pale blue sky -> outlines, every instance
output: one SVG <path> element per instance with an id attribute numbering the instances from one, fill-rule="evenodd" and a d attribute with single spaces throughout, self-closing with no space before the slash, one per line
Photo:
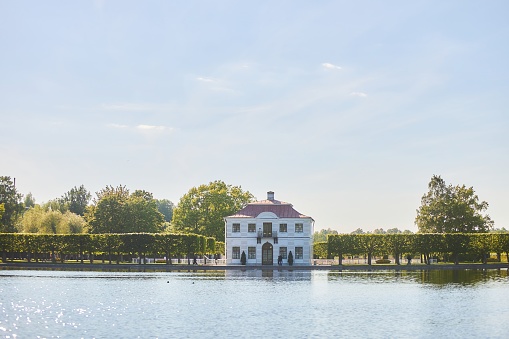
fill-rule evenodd
<path id="1" fill-rule="evenodd" d="M 291 202 L 297 210 L 315 218 L 315 229 L 332 228 L 342 232 L 396 227 L 415 231 L 414 217 L 432 174 L 439 174 L 449 183 L 473 186 L 481 199 L 490 202 L 489 212 L 498 228 L 509 227 L 509 159 L 508 71 L 509 49 L 509 1 L 157 1 L 0 1 L 0 174 L 16 177 L 20 193 L 32 192 L 39 203 L 60 196 L 71 188 L 82 184 L 93 193 L 107 185 L 149 190 L 157 198 L 167 198 L 176 203 L 191 187 L 217 180 L 241 186 L 263 200 L 268 190 L 274 190 L 276 199 Z"/>

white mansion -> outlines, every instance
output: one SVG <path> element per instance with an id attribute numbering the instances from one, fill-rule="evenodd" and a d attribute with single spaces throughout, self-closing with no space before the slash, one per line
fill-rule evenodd
<path id="1" fill-rule="evenodd" d="M 226 264 L 241 265 L 242 252 L 246 253 L 246 265 L 278 265 L 278 258 L 282 260 L 282 264 L 288 265 L 288 256 L 292 253 L 294 265 L 311 265 L 313 254 L 313 243 L 312 239 L 314 224 L 313 219 L 296 211 L 290 203 L 274 200 L 274 192 L 268 191 L 267 199 L 251 203 L 235 214 L 225 218 L 225 230 Z"/>

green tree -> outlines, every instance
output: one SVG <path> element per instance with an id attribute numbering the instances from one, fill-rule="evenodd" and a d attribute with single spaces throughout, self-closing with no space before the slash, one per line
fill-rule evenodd
<path id="1" fill-rule="evenodd" d="M 454 233 L 461 232 L 465 233 L 488 232 L 493 226 L 493 222 L 489 216 L 481 214 L 489 207 L 487 201 L 480 201 L 472 187 L 446 185 L 445 181 L 439 176 L 434 175 L 431 180 L 428 186 L 429 190 L 421 199 L 421 205 L 417 211 L 417 215 L 415 223 L 421 233 Z"/>
<path id="2" fill-rule="evenodd" d="M 81 216 L 84 216 L 87 207 L 90 201 L 91 197 L 91 192 L 87 191 L 83 184 L 79 187 L 74 187 L 60 198 L 60 202 L 68 207 L 68 210 L 71 212 Z"/>
<path id="3" fill-rule="evenodd" d="M 327 240 L 327 236 L 330 234 L 337 235 L 338 233 L 338 231 L 327 228 L 329 229 L 323 229 L 319 231 L 315 231 L 313 235 L 313 241 L 314 243 L 321 242 L 326 242 Z"/>
<path id="4" fill-rule="evenodd" d="M 109 186 L 97 193 L 97 199 L 94 200 L 94 204 L 89 207 L 85 215 L 89 225 L 91 233 L 136 233 L 140 232 L 155 233 L 161 231 L 164 217 L 157 209 L 157 204 L 151 193 L 144 191 L 138 190 L 131 194 L 125 186 L 119 186 L 115 188 Z"/>
<path id="5" fill-rule="evenodd" d="M 16 231 L 16 224 L 17 220 L 22 214 L 24 209 L 22 201 L 22 195 L 17 192 L 15 185 L 13 181 L 10 177 L 6 176 L 0 176 L 0 202 L 3 206 L 3 210 L 1 214 L 0 225 L 0 232 L 11 233 Z"/>
<path id="6" fill-rule="evenodd" d="M 242 190 L 240 186 L 227 185 L 222 181 L 215 181 L 205 185 L 191 188 L 180 200 L 173 212 L 172 224 L 175 230 L 178 231 L 198 234 L 213 237 L 220 241 L 225 241 L 224 228 L 224 217 L 231 215 L 243 208 L 248 203 L 254 200 L 254 196 L 250 193 Z"/>
<path id="7" fill-rule="evenodd" d="M 24 201 L 24 205 L 26 209 L 34 207 L 36 203 L 35 199 L 30 191 L 25 197 Z"/>
<path id="8" fill-rule="evenodd" d="M 174 204 L 169 200 L 167 199 L 157 199 L 155 200 L 156 202 L 158 211 L 164 215 L 164 220 L 167 222 L 171 222 L 173 215 Z"/>

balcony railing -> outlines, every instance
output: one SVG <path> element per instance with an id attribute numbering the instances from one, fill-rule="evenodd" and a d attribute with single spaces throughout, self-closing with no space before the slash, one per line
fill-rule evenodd
<path id="1" fill-rule="evenodd" d="M 274 242 L 275 244 L 278 243 L 278 235 L 277 231 L 273 231 L 267 232 L 269 231 L 263 231 L 263 233 L 260 229 L 257 233 L 257 243 L 261 243 L 261 239 L 264 238 L 269 238 L 273 237 L 274 238 Z"/>

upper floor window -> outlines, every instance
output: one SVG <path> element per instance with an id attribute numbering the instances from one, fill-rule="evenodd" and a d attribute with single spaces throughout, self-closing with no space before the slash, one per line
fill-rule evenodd
<path id="1" fill-rule="evenodd" d="M 298 233 L 302 233 L 303 231 L 303 223 L 296 223 L 295 226 L 295 232 Z"/>
<path id="2" fill-rule="evenodd" d="M 286 233 L 287 231 L 287 224 L 285 223 L 281 223 L 279 226 L 279 232 Z"/>
<path id="3" fill-rule="evenodd" d="M 263 223 L 263 236 L 266 237 L 272 237 L 272 223 Z"/>
<path id="4" fill-rule="evenodd" d="M 248 232 L 256 232 L 256 224 L 254 223 L 249 223 L 248 226 Z"/>
<path id="5" fill-rule="evenodd" d="M 240 232 L 240 223 L 233 223 L 232 226 L 232 232 Z"/>

